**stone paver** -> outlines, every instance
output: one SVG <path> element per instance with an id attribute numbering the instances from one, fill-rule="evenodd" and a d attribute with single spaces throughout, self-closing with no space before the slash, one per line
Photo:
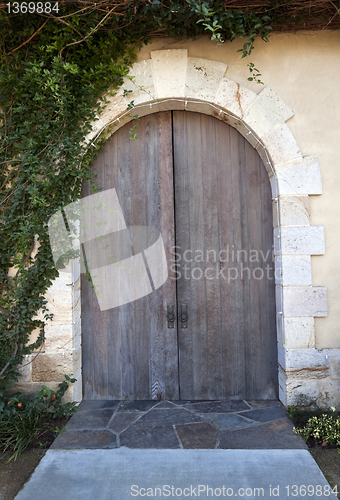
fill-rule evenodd
<path id="1" fill-rule="evenodd" d="M 222 431 L 218 448 L 223 449 L 250 449 L 254 450 L 267 449 L 308 449 L 301 436 L 296 435 L 292 432 L 293 424 L 287 417 L 270 422 L 244 429 L 235 430 L 231 432 L 226 431 Z"/>
<path id="2" fill-rule="evenodd" d="M 175 409 L 160 409 L 162 410 L 155 409 L 146 413 L 146 414 L 141 417 L 138 423 L 140 425 L 150 425 L 154 426 L 165 425 L 186 424 L 191 423 L 198 422 L 202 421 L 201 417 L 194 413 L 181 408 L 177 408 Z"/>
<path id="3" fill-rule="evenodd" d="M 261 409 L 253 410 L 245 412 L 241 414 L 240 414 L 249 419 L 251 419 L 258 422 L 265 422 L 281 418 L 285 418 L 287 415 L 286 411 L 282 408 L 266 408 L 264 412 L 263 409 Z"/>
<path id="4" fill-rule="evenodd" d="M 131 401 L 121 402 L 118 409 L 119 412 L 124 411 L 124 412 L 131 411 L 146 411 L 150 409 L 160 403 L 157 401 L 151 401 L 146 400 L 144 401 Z"/>
<path id="5" fill-rule="evenodd" d="M 67 425 L 69 429 L 104 429 L 108 424 L 114 413 L 114 409 L 104 409 L 100 410 L 90 410 L 78 411 L 70 420 Z"/>
<path id="6" fill-rule="evenodd" d="M 166 449 L 175 449 L 180 447 L 178 439 L 172 426 L 161 425 L 154 427 L 138 426 L 136 425 L 129 428 L 120 435 L 120 445 L 132 448 L 152 448 L 157 449 L 161 448 Z"/>
<path id="7" fill-rule="evenodd" d="M 141 412 L 127 413 L 125 413 L 121 412 L 123 413 L 118 413 L 114 415 L 109 424 L 108 428 L 115 433 L 119 433 L 118 434 L 133 424 L 142 414 Z"/>
<path id="8" fill-rule="evenodd" d="M 194 423 L 196 424 L 180 425 L 176 425 L 175 428 L 177 432 L 181 442 L 184 449 L 207 449 L 216 448 L 219 438 L 219 433 L 216 428 L 211 425 L 207 423 Z"/>
<path id="9" fill-rule="evenodd" d="M 95 431 L 84 430 L 80 431 L 71 431 L 62 433 L 58 438 L 58 443 L 56 447 L 54 444 L 56 441 L 53 443 L 51 448 L 72 449 L 99 449 L 116 448 L 117 446 L 116 436 L 111 433 L 107 431 Z"/>
<path id="10" fill-rule="evenodd" d="M 66 426 L 66 430 L 53 442 L 52 449 L 65 449 L 112 448 L 117 447 L 167 449 L 183 448 L 202 449 L 212 448 L 229 449 L 307 449 L 302 438 L 292 432 L 293 424 L 279 401 L 243 401 L 229 400 L 224 401 L 85 401 L 81 403 L 79 410 L 70 420 Z"/>
<path id="11" fill-rule="evenodd" d="M 211 412 L 214 413 L 230 413 L 238 411 L 246 410 L 250 409 L 249 405 L 243 401 L 239 401 L 229 400 L 227 401 L 222 401 L 196 402 L 185 405 L 185 408 L 193 410 L 198 412 L 207 413 Z"/>
<path id="12" fill-rule="evenodd" d="M 211 423 L 217 429 L 220 431 L 248 427 L 257 424 L 253 421 L 249 420 L 239 415 L 235 414 L 210 413 L 208 414 L 201 414 L 202 418 Z M 244 414 L 246 416 L 248 412 Z"/>

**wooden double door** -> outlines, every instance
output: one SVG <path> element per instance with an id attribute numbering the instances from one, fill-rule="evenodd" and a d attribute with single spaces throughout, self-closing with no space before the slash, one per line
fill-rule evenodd
<path id="1" fill-rule="evenodd" d="M 103 147 L 93 166 L 93 171 L 97 173 L 96 184 L 105 190 L 115 187 L 127 226 L 150 226 L 158 229 L 162 235 L 168 266 L 168 278 L 164 285 L 138 300 L 104 311 L 100 310 L 95 290 L 82 274 L 82 325 L 83 387 L 85 399 L 163 399 L 167 400 L 272 399 L 277 398 L 277 349 L 276 334 L 271 191 L 267 173 L 258 154 L 235 129 L 213 117 L 184 111 L 167 111 L 146 116 L 136 122 L 137 140 L 131 140 L 131 122 L 118 130 Z M 92 194 L 88 185 L 84 185 L 83 196 Z"/>

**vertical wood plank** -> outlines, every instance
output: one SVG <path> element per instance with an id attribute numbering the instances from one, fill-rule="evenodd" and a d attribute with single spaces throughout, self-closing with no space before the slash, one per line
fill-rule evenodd
<path id="1" fill-rule="evenodd" d="M 175 228 L 174 195 L 173 160 L 172 125 L 172 112 L 164 112 L 159 114 L 159 154 L 160 176 L 160 195 L 161 231 L 165 247 L 166 256 L 168 264 L 168 270 L 169 278 L 162 288 L 163 298 L 161 306 L 162 313 L 160 323 L 162 329 L 165 333 L 164 338 L 164 370 L 165 390 L 164 399 L 179 399 L 178 358 L 177 325 L 175 321 L 175 328 L 171 329 L 167 328 L 167 309 L 168 305 L 173 305 L 176 312 L 177 304 L 175 274 L 172 260 L 175 249 Z"/>

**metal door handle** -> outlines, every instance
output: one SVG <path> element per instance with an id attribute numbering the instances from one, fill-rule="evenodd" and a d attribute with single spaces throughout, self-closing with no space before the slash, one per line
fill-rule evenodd
<path id="1" fill-rule="evenodd" d="M 168 308 L 167 318 L 168 322 L 168 328 L 174 328 L 175 318 L 174 308 L 173 305 L 169 305 Z"/>
<path id="2" fill-rule="evenodd" d="M 188 323 L 187 306 L 188 305 L 181 305 L 181 312 L 179 318 L 181 322 L 181 327 L 183 328 L 187 328 Z"/>

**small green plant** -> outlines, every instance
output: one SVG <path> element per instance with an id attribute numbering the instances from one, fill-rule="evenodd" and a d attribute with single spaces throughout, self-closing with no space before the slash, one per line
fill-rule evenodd
<path id="1" fill-rule="evenodd" d="M 52 430 L 51 420 L 58 418 L 69 418 L 77 409 L 77 402 L 62 403 L 62 399 L 70 383 L 74 383 L 77 379 L 71 379 L 69 376 L 65 375 L 66 380 L 59 384 L 59 389 L 55 392 L 43 385 L 41 390 L 34 396 L 28 397 L 18 393 L 10 397 L 0 393 L 0 448 L 5 452 L 13 452 L 8 461 L 15 459 L 24 451 L 38 433 L 52 431 L 59 434 L 64 430 L 57 427 Z M 39 442 L 40 446 L 44 447 L 46 443 Z"/>
<path id="2" fill-rule="evenodd" d="M 137 133 L 134 133 L 135 129 L 137 128 L 137 124 L 134 125 L 134 126 L 129 129 L 130 139 L 134 141 L 136 141 L 138 138 Z M 140 120 L 140 117 L 139 119 L 138 114 L 134 115 L 128 115 L 135 120 Z"/>
<path id="3" fill-rule="evenodd" d="M 258 78 L 261 76 L 262 76 L 258 69 L 256 68 L 252 62 L 251 62 L 247 64 L 247 65 L 251 74 L 251 76 L 247 78 L 249 82 L 250 81 L 254 81 L 259 84 L 262 84 L 263 86 L 263 82 Z"/>
<path id="4" fill-rule="evenodd" d="M 301 428 L 295 428 L 293 429 L 296 434 L 300 434 L 307 443 L 308 438 L 313 438 L 316 442 L 324 445 L 326 444 L 340 448 L 340 416 L 334 407 L 331 407 L 332 413 L 323 413 L 320 415 L 309 418 L 305 426 Z M 291 408 L 290 413 L 291 415 Z"/>

